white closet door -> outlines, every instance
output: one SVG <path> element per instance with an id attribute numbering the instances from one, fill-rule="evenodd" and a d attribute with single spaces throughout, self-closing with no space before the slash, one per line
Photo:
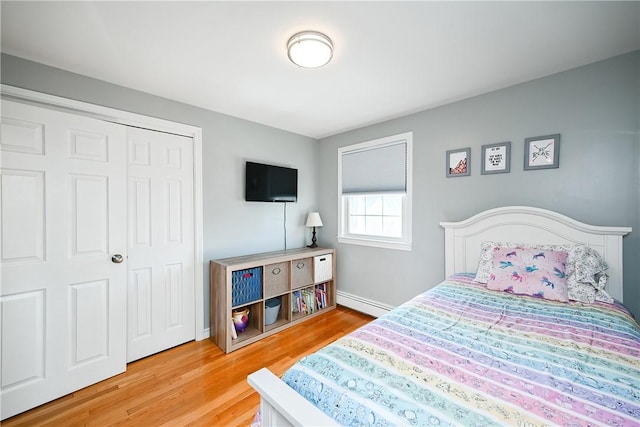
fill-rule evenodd
<path id="1" fill-rule="evenodd" d="M 129 190 L 129 244 L 128 329 L 127 362 L 132 361 L 183 343 L 195 339 L 195 305 L 194 298 L 195 282 L 193 170 L 193 138 L 129 127 L 128 134 Z"/>
<path id="2" fill-rule="evenodd" d="M 126 128 L 99 120 L 2 100 L 0 208 L 1 221 L 0 250 L 1 289 L 0 293 L 1 415 L 3 419 L 124 371 L 126 356 Z M 121 254 L 125 262 L 113 263 L 112 256 Z"/>

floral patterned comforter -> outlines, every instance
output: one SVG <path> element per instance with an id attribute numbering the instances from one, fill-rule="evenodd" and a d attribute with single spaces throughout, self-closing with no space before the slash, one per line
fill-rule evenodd
<path id="1" fill-rule="evenodd" d="M 493 425 L 527 426 L 542 425 L 640 425 L 640 327 L 622 305 L 563 303 L 491 291 L 472 281 L 473 275 L 456 275 L 338 341 L 303 359 L 285 373 L 282 380 L 342 425 L 454 425 L 458 426 Z"/>

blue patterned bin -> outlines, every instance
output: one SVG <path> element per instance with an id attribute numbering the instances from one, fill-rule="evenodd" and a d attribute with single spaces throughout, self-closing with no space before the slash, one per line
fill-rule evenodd
<path id="1" fill-rule="evenodd" d="M 262 267 L 256 267 L 250 269 L 240 270 L 232 272 L 232 306 L 238 306 L 250 302 L 262 299 Z"/>

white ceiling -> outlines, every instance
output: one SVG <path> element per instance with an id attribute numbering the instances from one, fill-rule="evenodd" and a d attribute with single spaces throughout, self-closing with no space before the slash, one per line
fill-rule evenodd
<path id="1" fill-rule="evenodd" d="M 628 52 L 640 49 L 640 2 L 360 2 L 272 2 L 210 1 L 188 2 L 147 1 L 131 2 L 13 2 L 1 1 L 2 52 L 193 105 L 316 138 L 323 137 L 463 99 Z M 300 69 L 289 62 L 284 48 L 289 37 L 302 29 L 325 32 L 335 44 L 334 59 L 322 69 Z"/>

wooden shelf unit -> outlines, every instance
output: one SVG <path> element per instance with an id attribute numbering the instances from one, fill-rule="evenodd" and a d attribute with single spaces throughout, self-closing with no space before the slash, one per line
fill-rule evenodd
<path id="1" fill-rule="evenodd" d="M 291 250 L 272 252 L 210 261 L 210 339 L 227 353 L 238 349 L 298 323 L 312 318 L 336 307 L 336 263 L 335 250 L 326 248 L 302 248 Z M 244 332 L 236 332 L 237 338 L 232 338 L 234 327 L 231 311 L 245 307 L 249 309 L 248 324 Z M 266 325 L 266 302 L 273 298 L 280 298 L 280 308 L 275 322 Z M 249 277 L 253 280 L 256 275 L 260 275 L 259 285 L 253 282 L 248 301 L 239 297 L 245 295 L 239 277 Z M 302 313 L 292 306 L 301 295 L 303 290 L 307 296 L 300 301 L 305 302 Z M 318 304 L 316 300 L 316 289 L 324 290 L 324 300 Z M 257 286 L 261 286 L 260 292 L 256 292 Z"/>

